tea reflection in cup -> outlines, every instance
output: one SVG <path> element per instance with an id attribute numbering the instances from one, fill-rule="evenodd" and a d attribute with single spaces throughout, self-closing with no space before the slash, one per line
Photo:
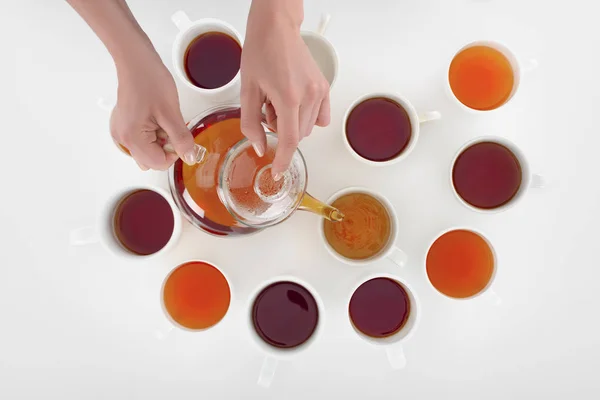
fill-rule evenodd
<path id="1" fill-rule="evenodd" d="M 130 259 L 146 259 L 164 254 L 174 246 L 180 237 L 182 229 L 182 218 L 174 202 L 167 192 L 157 187 L 140 185 L 123 189 L 114 194 L 106 200 L 97 216 L 95 225 L 76 229 L 70 232 L 70 245 L 77 246 L 95 243 L 100 243 L 112 253 L 119 257 Z"/>
<path id="2" fill-rule="evenodd" d="M 371 344 L 385 349 L 390 366 L 394 369 L 404 368 L 406 364 L 406 359 L 402 345 L 403 342 L 411 337 L 418 325 L 420 317 L 420 307 L 417 297 L 411 287 L 402 280 L 394 275 L 383 273 L 367 274 L 361 278 L 351 291 L 347 303 L 348 322 L 357 335 L 367 342 Z"/>
<path id="3" fill-rule="evenodd" d="M 261 284 L 249 298 L 248 311 L 248 324 L 252 342 L 266 355 L 257 382 L 258 386 L 269 387 L 275 375 L 279 360 L 289 360 L 295 358 L 298 354 L 306 351 L 319 337 L 323 328 L 325 314 L 322 301 L 314 288 L 302 279 L 289 275 L 274 277 Z"/>
<path id="4" fill-rule="evenodd" d="M 396 211 L 390 201 L 382 195 L 369 189 L 361 187 L 348 187 L 337 192 L 330 197 L 326 203 L 340 209 L 345 216 L 343 221 L 339 222 L 319 221 L 319 231 L 322 242 L 328 251 L 333 257 L 346 264 L 356 266 L 361 266 L 371 264 L 385 258 L 389 259 L 401 268 L 407 263 L 407 255 L 396 244 L 399 229 Z M 343 237 L 350 236 L 361 243 L 338 243 L 337 235 Z M 369 215 L 365 215 L 365 209 L 371 210 Z M 361 198 L 353 199 L 355 195 L 361 196 Z M 354 249 L 350 253 L 344 249 Z M 337 204 L 341 201 L 349 204 Z M 368 220 L 369 229 L 366 228 Z M 360 250 L 360 254 L 355 253 Z"/>

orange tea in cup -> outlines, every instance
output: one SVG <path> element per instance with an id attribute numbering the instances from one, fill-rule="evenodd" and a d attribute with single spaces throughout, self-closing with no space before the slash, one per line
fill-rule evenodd
<path id="1" fill-rule="evenodd" d="M 462 229 L 456 229 L 445 233 L 436 239 L 429 249 L 426 260 L 426 271 L 431 284 L 441 293 L 453 298 L 468 298 L 483 292 L 488 286 L 493 277 L 495 268 L 495 259 L 493 251 L 487 240 L 473 231 Z"/>
<path id="2" fill-rule="evenodd" d="M 199 330 L 209 328 L 215 325 L 224 317 L 228 310 L 231 298 L 230 287 L 226 278 L 216 267 L 205 262 L 197 261 L 193 261 L 182 264 L 172 271 L 165 281 L 163 288 L 163 302 L 165 310 L 174 322 L 183 327 L 194 330 Z"/>
<path id="3" fill-rule="evenodd" d="M 450 87 L 455 97 L 464 105 L 474 110 L 486 111 L 498 108 L 509 100 L 512 94 L 515 83 L 515 76 L 513 65 L 503 52 L 493 47 L 485 45 L 473 45 L 462 50 L 457 53 L 451 63 L 448 77 Z"/>

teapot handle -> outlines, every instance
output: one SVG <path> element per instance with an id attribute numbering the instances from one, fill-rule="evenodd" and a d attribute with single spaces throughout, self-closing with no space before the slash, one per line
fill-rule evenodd
<path id="1" fill-rule="evenodd" d="M 312 196 L 308 193 L 305 193 L 298 210 L 309 211 L 318 215 L 330 221 L 335 222 L 339 222 L 343 220 L 344 214 L 337 209 L 318 200 Z"/>

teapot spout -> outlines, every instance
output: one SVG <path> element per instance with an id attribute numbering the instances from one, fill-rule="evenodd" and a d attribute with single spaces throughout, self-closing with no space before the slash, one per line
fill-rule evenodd
<path id="1" fill-rule="evenodd" d="M 298 209 L 311 212 L 320 216 L 330 221 L 335 222 L 341 222 L 344 218 L 344 214 L 336 208 L 322 202 L 313 197 L 309 193 L 305 193 L 305 194 Z"/>

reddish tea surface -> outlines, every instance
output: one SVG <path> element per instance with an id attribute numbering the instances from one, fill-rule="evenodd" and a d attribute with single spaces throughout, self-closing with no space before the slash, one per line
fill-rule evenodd
<path id="1" fill-rule="evenodd" d="M 293 282 L 277 282 L 265 288 L 257 297 L 252 308 L 252 318 L 256 333 L 267 343 L 278 348 L 290 348 L 298 346 L 307 341 L 312 335 L 317 327 L 319 316 L 317 304 L 311 293 L 305 287 Z"/>
<path id="2" fill-rule="evenodd" d="M 404 288 L 397 282 L 388 278 L 374 278 L 362 284 L 353 294 L 349 306 L 349 315 L 354 326 L 360 331 L 366 335 L 377 338 L 387 337 L 392 335 L 401 330 L 406 323 L 410 314 L 411 305 L 409 297 Z"/>
<path id="3" fill-rule="evenodd" d="M 522 179 L 522 172 L 520 164 L 516 156 L 505 146 L 492 142 L 481 142 L 473 145 L 464 150 L 458 157 L 454 165 L 452 174 L 453 184 L 460 197 L 473 206 L 483 209 L 493 209 L 509 203 L 516 195 L 521 187 Z"/>
<path id="4" fill-rule="evenodd" d="M 514 84 L 514 73 L 511 63 L 499 50 L 486 46 L 473 46 L 461 51 L 454 57 L 449 69 L 449 82 L 452 90 L 457 99 L 468 107 L 478 110 L 492 110 L 501 106 L 510 98 Z"/>
<path id="5" fill-rule="evenodd" d="M 164 286 L 163 299 L 166 310 L 173 320 L 182 326 L 191 329 L 205 329 L 217 324 L 227 313 L 230 302 L 230 288 L 226 279 L 220 271 L 210 264 L 199 262 L 189 262 L 180 266 L 171 273 Z"/>
<path id="6" fill-rule="evenodd" d="M 406 110 L 396 102 L 386 98 L 372 98 L 359 103 L 349 114 L 346 124 L 346 133 L 349 144 L 355 152 L 365 159 L 373 161 L 389 161 L 399 156 L 409 143 L 412 133 L 410 118 Z"/>
<path id="7" fill-rule="evenodd" d="M 158 252 L 169 242 L 174 230 L 174 217 L 172 209 L 166 199 L 161 195 L 151 190 L 137 190 L 124 197 L 116 208 L 114 214 L 113 227 L 115 236 L 124 247 L 131 252 L 138 255 L 149 255 Z"/>
<path id="8" fill-rule="evenodd" d="M 193 84 L 201 88 L 208 89 L 214 89 L 224 86 L 232 80 L 238 72 L 240 68 L 241 56 L 242 49 L 238 42 L 233 38 L 226 34 L 218 32 L 211 32 L 200 35 L 191 42 L 186 51 L 184 61 L 185 70 L 188 77 Z"/>
<path id="9" fill-rule="evenodd" d="M 429 250 L 426 261 L 427 274 L 432 285 L 439 291 L 448 296 L 456 298 L 466 298 L 477 294 L 485 289 L 493 275 L 495 264 L 493 253 L 485 239 L 473 232 L 465 230 L 455 230 L 444 234 L 436 240 Z"/>

